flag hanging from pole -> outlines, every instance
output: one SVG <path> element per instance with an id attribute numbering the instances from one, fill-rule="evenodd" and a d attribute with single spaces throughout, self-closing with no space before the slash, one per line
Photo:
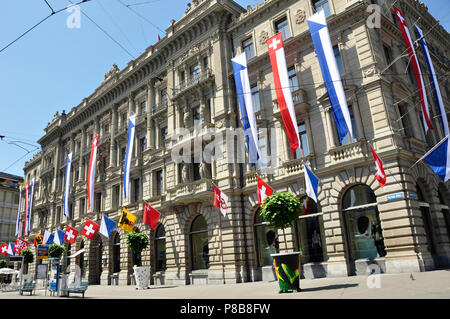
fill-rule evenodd
<path id="1" fill-rule="evenodd" d="M 74 228 L 68 225 L 66 225 L 65 235 L 64 237 L 64 241 L 66 241 L 71 244 L 73 244 L 75 241 L 78 234 L 78 231 Z"/>
<path id="2" fill-rule="evenodd" d="M 419 96 L 422 108 L 423 117 L 423 121 L 425 129 L 425 133 L 427 133 L 429 129 L 434 129 L 430 120 L 429 108 L 422 74 L 414 47 L 414 44 L 412 39 L 404 17 L 402 12 L 394 5 L 393 7 L 396 16 L 405 42 L 417 83 Z"/>
<path id="3" fill-rule="evenodd" d="M 128 140 L 126 150 L 125 160 L 124 167 L 124 177 L 123 181 L 124 187 L 123 186 L 124 192 L 124 199 L 127 199 L 129 197 L 130 189 L 129 176 L 130 174 L 131 162 L 133 151 L 134 142 L 135 128 L 135 121 L 136 115 L 132 115 L 129 119 L 128 124 Z"/>
<path id="4" fill-rule="evenodd" d="M 273 189 L 266 184 L 258 175 L 257 178 L 257 185 L 258 203 L 261 207 L 265 199 L 273 194 Z"/>
<path id="5" fill-rule="evenodd" d="M 421 158 L 425 161 L 432 170 L 446 183 L 450 178 L 450 145 L 449 135 L 448 135 L 440 141 L 436 146 Z"/>
<path id="6" fill-rule="evenodd" d="M 24 210 L 24 219 L 23 223 L 24 223 L 22 231 L 22 234 L 25 234 L 26 232 L 27 224 L 28 206 L 28 202 L 29 186 L 28 182 L 26 182 L 25 187 L 25 194 L 24 203 L 25 201 Z"/>
<path id="7" fill-rule="evenodd" d="M 21 207 L 22 193 L 22 189 L 23 189 L 22 185 L 20 185 L 19 190 L 19 199 L 18 212 L 16 221 L 15 236 L 16 237 L 20 236 L 19 235 L 20 230 L 21 212 Z"/>
<path id="8" fill-rule="evenodd" d="M 0 253 L 3 255 L 7 255 L 9 247 L 6 243 L 2 243 L 0 247 Z"/>
<path id="9" fill-rule="evenodd" d="M 70 181 L 71 167 L 72 157 L 72 153 L 70 153 L 67 158 L 66 171 L 65 179 L 64 198 L 64 213 L 63 211 L 64 216 L 68 217 L 69 218 L 70 217 L 69 206 L 69 195 Z"/>
<path id="10" fill-rule="evenodd" d="M 377 169 L 376 179 L 377 179 L 381 187 L 384 187 L 386 183 L 386 175 L 383 168 L 383 164 L 381 160 L 374 150 L 370 144 L 369 144 Z"/>
<path id="11" fill-rule="evenodd" d="M 156 230 L 157 223 L 159 218 L 160 214 L 157 210 L 152 207 L 147 203 L 145 202 L 143 217 L 143 222 L 148 225 L 154 230 Z"/>
<path id="12" fill-rule="evenodd" d="M 8 247 L 8 251 L 7 251 L 9 255 L 14 256 L 15 254 L 15 253 L 14 249 L 15 245 L 11 243 L 9 243 Z"/>
<path id="13" fill-rule="evenodd" d="M 36 248 L 43 243 L 43 239 L 41 235 L 37 234 L 35 236 L 34 243 L 34 247 Z"/>
<path id="14" fill-rule="evenodd" d="M 223 192 L 215 185 L 214 186 L 214 201 L 213 205 L 219 207 L 220 211 L 225 218 L 227 210 L 228 206 L 228 196 Z"/>
<path id="15" fill-rule="evenodd" d="M 88 181 L 87 185 L 88 197 L 88 208 L 91 210 L 95 209 L 94 208 L 94 194 L 95 180 L 96 162 L 97 156 L 98 140 L 98 136 L 94 136 L 91 148 L 90 163 L 89 161 Z"/>
<path id="16" fill-rule="evenodd" d="M 268 46 L 269 55 L 272 67 L 275 88 L 278 104 L 290 145 L 292 153 L 295 154 L 300 144 L 299 138 L 298 127 L 291 91 L 289 84 L 288 74 L 285 55 L 282 38 L 282 33 L 279 33 L 268 39 L 266 42 Z"/>
<path id="17" fill-rule="evenodd" d="M 65 232 L 59 229 L 56 229 L 55 231 L 54 240 L 54 244 L 63 245 L 64 242 Z"/>
<path id="18" fill-rule="evenodd" d="M 27 234 L 30 232 L 31 226 L 31 218 L 33 201 L 34 189 L 34 177 L 30 185 L 29 197 L 28 204 L 28 209 L 25 233 Z"/>
<path id="19" fill-rule="evenodd" d="M 305 178 L 306 192 L 307 196 L 313 200 L 317 203 L 318 199 L 317 200 L 318 194 L 318 184 L 319 180 L 316 175 L 313 174 L 306 164 L 304 164 L 305 172 Z"/>
<path id="20" fill-rule="evenodd" d="M 325 16 L 324 10 L 320 10 L 320 11 L 308 18 L 307 21 L 321 70 L 324 82 L 329 98 L 333 115 L 338 133 L 340 142 L 346 137 L 349 132 L 352 138 L 353 136 L 353 130 L 350 115 L 344 90 L 333 49 Z"/>
<path id="21" fill-rule="evenodd" d="M 54 239 L 54 235 L 49 232 L 50 231 L 45 230 L 43 239 L 43 243 L 44 245 L 48 245 L 53 244 Z"/>
<path id="22" fill-rule="evenodd" d="M 423 50 L 426 61 L 430 75 L 430 79 L 438 106 L 441 116 L 441 122 L 443 127 L 444 135 L 445 136 L 449 134 L 449 129 L 447 117 L 444 103 L 442 97 L 439 84 L 428 48 L 428 45 L 424 37 L 423 31 L 416 25 L 415 26 L 420 40 L 419 41 Z"/>
<path id="23" fill-rule="evenodd" d="M 20 255 L 20 254 L 22 250 L 27 248 L 29 244 L 28 243 L 28 242 L 23 239 L 19 237 L 16 241 L 14 248 L 14 252 Z"/>
<path id="24" fill-rule="evenodd" d="M 136 216 L 132 214 L 124 208 L 122 208 L 122 213 L 119 220 L 118 224 L 124 231 L 131 232 L 133 231 L 133 227 L 137 219 L 137 217 Z"/>
<path id="25" fill-rule="evenodd" d="M 86 218 L 86 221 L 83 227 L 82 231 L 82 235 L 83 235 L 92 240 L 94 240 L 95 237 L 100 227 L 99 225 L 92 221 L 88 218 Z"/>
<path id="26" fill-rule="evenodd" d="M 103 235 L 108 238 L 109 238 L 117 224 L 117 223 L 105 216 L 103 216 L 102 219 L 99 231 L 99 233 Z"/>
<path id="27" fill-rule="evenodd" d="M 258 138 L 256 123 L 255 110 L 253 104 L 249 79 L 247 66 L 247 62 L 245 52 L 233 58 L 232 61 L 237 94 L 241 113 L 244 132 L 249 151 L 250 164 L 254 165 L 257 161 L 259 157 Z"/>

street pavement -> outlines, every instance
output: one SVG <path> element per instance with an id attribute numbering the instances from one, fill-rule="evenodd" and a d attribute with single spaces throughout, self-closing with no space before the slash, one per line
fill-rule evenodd
<path id="1" fill-rule="evenodd" d="M 85 294 L 85 300 L 94 299 L 182 299 L 186 300 L 199 299 L 228 299 L 232 300 L 243 299 L 259 300 L 263 301 L 269 299 L 281 300 L 316 299 L 450 299 L 450 270 L 438 270 L 428 272 L 374 275 L 368 276 L 357 276 L 334 278 L 308 279 L 301 279 L 300 284 L 302 291 L 298 292 L 278 294 L 278 282 L 260 282 L 214 285 L 161 286 L 152 286 L 148 289 L 138 290 L 133 286 L 114 286 L 90 285 Z M 0 292 L 0 299 L 10 300 L 15 299 L 19 300 L 42 299 L 60 300 L 65 299 L 78 300 L 82 299 L 81 294 L 75 294 L 68 297 L 51 296 L 44 290 L 37 289 L 32 296 L 25 292 L 22 296 L 17 292 Z"/>

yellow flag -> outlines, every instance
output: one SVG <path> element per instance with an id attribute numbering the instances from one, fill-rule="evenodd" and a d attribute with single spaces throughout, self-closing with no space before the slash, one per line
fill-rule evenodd
<path id="1" fill-rule="evenodd" d="M 124 230 L 128 232 L 132 232 L 133 230 L 134 223 L 136 222 L 137 217 L 129 212 L 124 208 L 122 209 L 122 213 L 121 215 L 118 223 L 120 227 Z"/>

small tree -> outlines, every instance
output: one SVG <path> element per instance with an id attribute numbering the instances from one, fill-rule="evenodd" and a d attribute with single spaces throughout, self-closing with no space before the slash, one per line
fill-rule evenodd
<path id="1" fill-rule="evenodd" d="M 51 244 L 49 247 L 49 257 L 52 258 L 61 258 L 62 255 L 66 252 L 66 248 L 64 246 L 56 244 Z"/>
<path id="2" fill-rule="evenodd" d="M 147 234 L 143 233 L 131 232 L 132 233 L 128 233 L 126 237 L 126 241 L 128 248 L 132 250 L 136 255 L 138 255 L 148 246 L 149 242 L 149 238 Z M 137 266 L 140 266 L 140 258 L 138 258 L 139 261 Z"/>
<path id="3" fill-rule="evenodd" d="M 0 268 L 6 268 L 7 266 L 7 261 L 2 259 L 0 261 Z"/>
<path id="4" fill-rule="evenodd" d="M 22 249 L 20 255 L 24 257 L 23 262 L 26 264 L 32 263 L 33 261 L 34 256 L 31 250 L 29 249 Z"/>
<path id="5" fill-rule="evenodd" d="M 292 194 L 293 193 L 285 192 L 283 193 L 277 193 L 270 196 L 265 199 L 263 203 L 262 208 L 261 214 L 264 219 L 270 224 L 277 228 L 282 229 L 292 226 L 293 222 L 298 219 L 301 213 L 302 207 L 301 201 Z"/>

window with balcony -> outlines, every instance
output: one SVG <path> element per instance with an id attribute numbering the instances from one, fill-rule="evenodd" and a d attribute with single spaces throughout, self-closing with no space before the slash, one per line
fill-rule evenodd
<path id="1" fill-rule="evenodd" d="M 334 45 L 336 46 L 333 46 L 334 55 L 336 60 L 337 65 L 340 76 L 342 76 L 344 73 L 344 68 L 340 51 L 338 45 Z"/>
<path id="2" fill-rule="evenodd" d="M 398 104 L 399 113 L 401 121 L 403 128 L 403 135 L 407 137 L 411 137 L 413 136 L 412 132 L 412 128 L 410 122 L 408 111 L 408 108 L 406 104 Z"/>
<path id="3" fill-rule="evenodd" d="M 328 0 L 313 0 L 313 6 L 316 12 L 319 12 L 320 10 L 324 10 L 326 18 L 327 17 L 331 15 L 331 13 L 330 6 Z"/>
<path id="4" fill-rule="evenodd" d="M 288 69 L 288 79 L 291 92 L 294 92 L 298 90 L 299 88 L 297 73 L 294 66 L 293 66 Z"/>
<path id="5" fill-rule="evenodd" d="M 121 197 L 120 189 L 120 185 L 114 185 L 112 189 L 112 205 L 114 209 L 118 208 L 120 205 L 120 195 Z"/>
<path id="6" fill-rule="evenodd" d="M 163 91 L 162 89 L 160 93 L 161 103 L 162 105 L 166 105 L 168 100 L 168 98 L 167 89 L 163 89 Z"/>
<path id="7" fill-rule="evenodd" d="M 260 111 L 261 107 L 260 100 L 259 89 L 257 85 L 255 83 L 251 88 L 251 93 L 253 105 L 256 112 Z"/>
<path id="8" fill-rule="evenodd" d="M 200 76 L 200 69 L 198 64 L 190 67 L 190 78 L 193 82 L 197 80 L 199 80 Z"/>
<path id="9" fill-rule="evenodd" d="M 132 181 L 132 191 L 133 197 L 132 195 L 133 202 L 138 202 L 141 198 L 141 193 L 140 188 L 141 190 L 140 183 L 140 178 L 137 178 Z"/>
<path id="10" fill-rule="evenodd" d="M 354 111 L 354 109 L 352 105 L 349 105 L 348 108 L 350 116 L 353 134 L 353 137 L 350 136 L 350 134 L 349 132 L 345 138 L 344 138 L 340 144 L 341 145 L 345 145 L 356 142 L 358 137 L 356 123 Z"/>
<path id="11" fill-rule="evenodd" d="M 391 48 L 384 44 L 383 45 L 383 49 L 386 61 L 386 66 L 390 65 L 392 62 L 393 61 L 392 57 L 392 55 L 393 57 Z M 389 68 L 389 70 L 391 70 L 394 74 L 396 71 L 393 63 Z"/>
<path id="12" fill-rule="evenodd" d="M 79 213 L 79 217 L 84 216 L 86 209 L 86 202 L 85 198 L 81 198 L 80 200 Z"/>
<path id="13" fill-rule="evenodd" d="M 244 53 L 245 51 L 246 58 L 247 60 L 255 56 L 253 40 L 252 38 L 249 38 L 242 42 L 242 47 Z"/>
<path id="14" fill-rule="evenodd" d="M 204 57 L 203 60 L 203 67 L 205 71 L 209 68 L 209 62 L 208 57 Z"/>
<path id="15" fill-rule="evenodd" d="M 197 107 L 193 109 L 193 115 L 194 125 L 198 124 L 202 124 L 203 120 L 202 118 L 201 111 L 200 107 Z"/>
<path id="16" fill-rule="evenodd" d="M 100 193 L 94 193 L 94 211 L 96 212 L 100 212 L 101 210 L 101 200 L 102 194 Z"/>
<path id="17" fill-rule="evenodd" d="M 159 170 L 155 172 L 155 195 L 157 196 L 161 196 L 163 193 L 163 171 L 161 170 Z"/>
<path id="18" fill-rule="evenodd" d="M 147 109 L 147 103 L 146 101 L 142 101 L 140 104 L 140 113 L 138 114 L 142 115 L 146 113 Z"/>
<path id="19" fill-rule="evenodd" d="M 257 162 L 257 167 L 258 169 L 267 168 L 269 165 L 268 152 L 268 147 L 267 143 L 268 139 L 267 130 L 261 129 L 258 132 L 258 147 L 260 152 L 260 156 Z"/>
<path id="20" fill-rule="evenodd" d="M 288 21 L 286 17 L 283 17 L 275 22 L 275 34 L 282 33 L 282 39 L 284 40 L 290 37 L 290 34 Z"/>
<path id="21" fill-rule="evenodd" d="M 168 134 L 168 129 L 167 127 L 163 127 L 162 129 L 161 127 L 160 134 L 160 144 L 161 146 L 165 146 L 165 142 L 167 138 Z"/>

